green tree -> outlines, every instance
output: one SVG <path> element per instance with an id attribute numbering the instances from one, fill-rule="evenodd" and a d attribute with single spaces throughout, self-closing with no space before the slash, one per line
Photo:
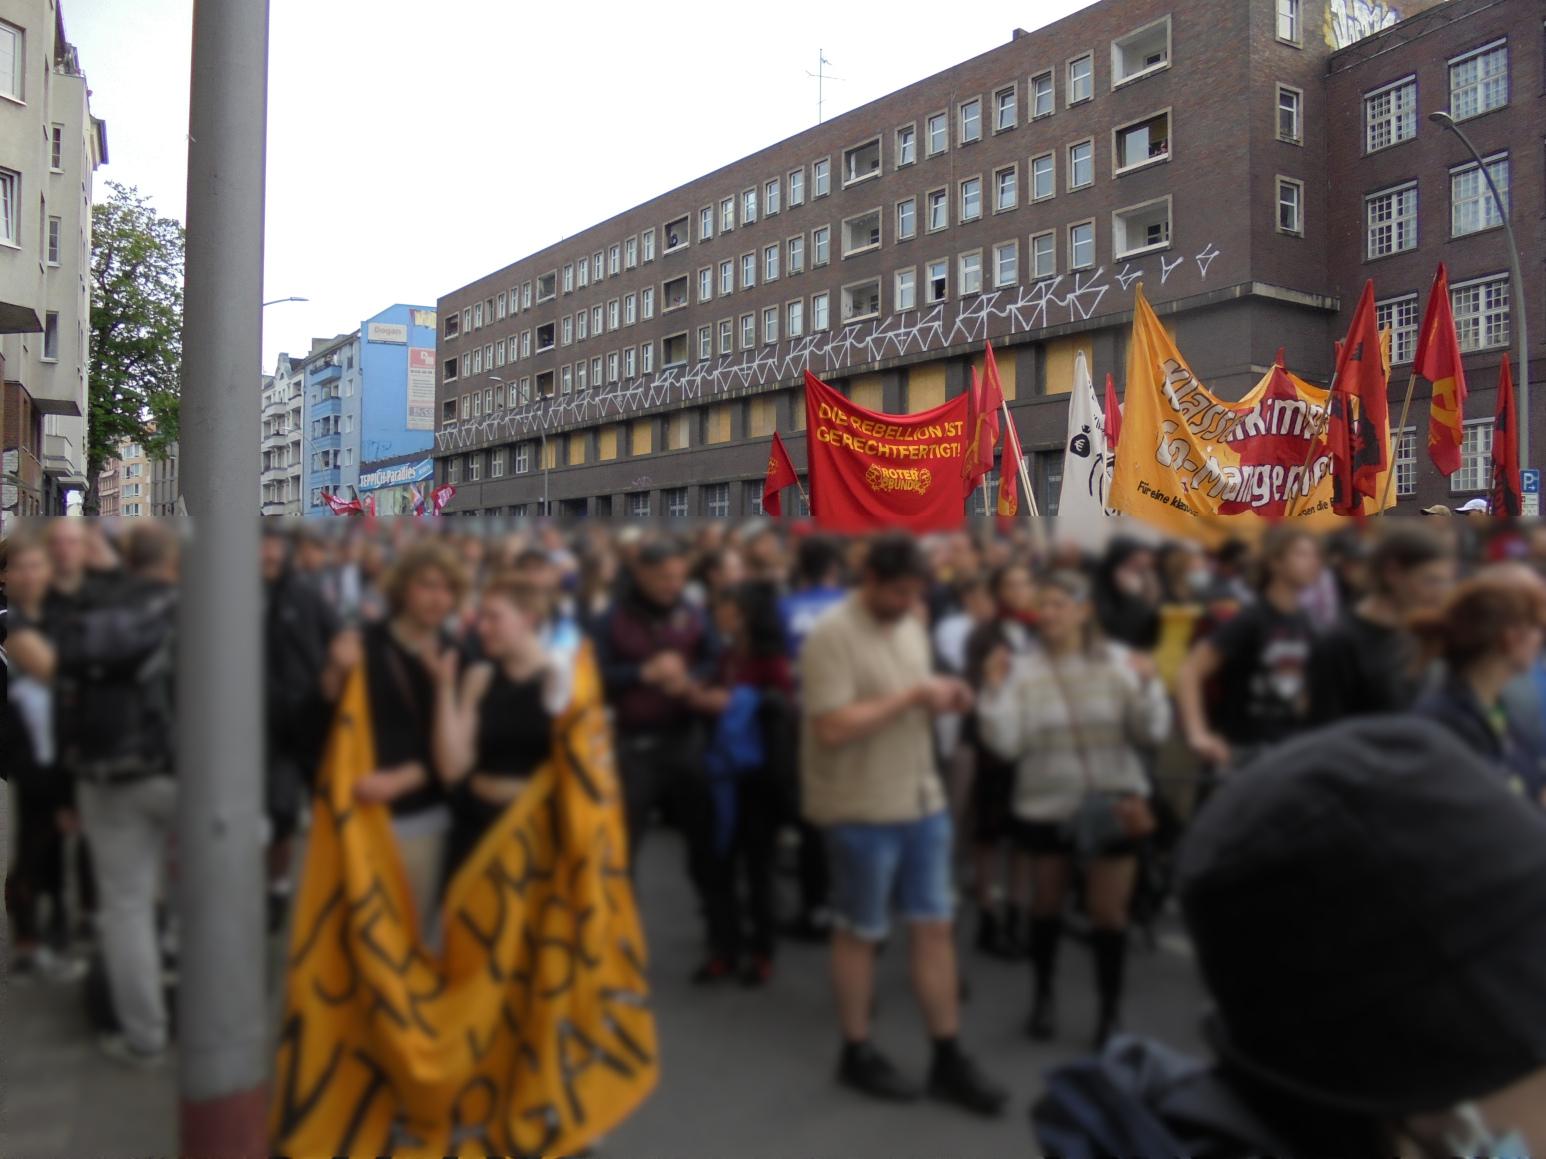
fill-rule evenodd
<path id="1" fill-rule="evenodd" d="M 87 450 L 87 513 L 95 513 L 97 475 L 123 439 L 140 441 L 152 458 L 162 458 L 178 437 L 185 233 L 181 222 L 160 216 L 139 190 L 109 181 L 107 200 L 93 207 L 90 386 Z"/>

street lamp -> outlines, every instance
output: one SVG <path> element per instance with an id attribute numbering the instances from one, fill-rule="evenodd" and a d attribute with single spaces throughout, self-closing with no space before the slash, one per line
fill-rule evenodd
<path id="1" fill-rule="evenodd" d="M 1506 232 L 1510 253 L 1511 281 L 1511 318 L 1517 318 L 1518 346 L 1517 374 L 1518 378 L 1518 411 L 1524 417 L 1518 431 L 1520 464 L 1527 468 L 1531 465 L 1530 450 L 1530 417 L 1528 321 L 1520 257 L 1508 210 L 1482 156 L 1448 111 L 1435 111 L 1429 114 L 1429 120 L 1456 135 L 1474 159 L 1486 183 Z"/>
<path id="2" fill-rule="evenodd" d="M 542 516 L 549 516 L 549 471 L 548 458 L 546 452 L 546 437 L 545 430 L 540 427 L 538 431 L 541 442 L 541 448 L 543 483 Z M 514 383 L 508 383 L 499 376 L 491 374 L 487 376 L 489 380 L 495 383 L 513 387 Z"/>
<path id="3" fill-rule="evenodd" d="M 297 296 L 291 296 L 261 303 L 263 308 L 279 304 L 294 302 L 309 302 L 309 298 Z"/>

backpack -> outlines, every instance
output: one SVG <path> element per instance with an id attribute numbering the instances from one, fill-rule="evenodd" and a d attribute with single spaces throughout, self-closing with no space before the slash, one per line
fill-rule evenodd
<path id="1" fill-rule="evenodd" d="M 96 782 L 128 780 L 170 772 L 173 766 L 174 644 L 176 592 L 154 589 L 140 591 L 109 605 L 84 610 L 67 617 L 55 632 L 58 656 L 54 723 L 60 767 L 81 779 Z"/>
<path id="2" fill-rule="evenodd" d="M 738 779 L 763 768 L 767 762 L 767 752 L 764 740 L 762 716 L 763 694 L 757 687 L 743 684 L 732 688 L 729 702 L 718 718 L 703 759 L 716 812 L 715 841 L 716 851 L 723 856 L 733 842 L 738 820 Z"/>

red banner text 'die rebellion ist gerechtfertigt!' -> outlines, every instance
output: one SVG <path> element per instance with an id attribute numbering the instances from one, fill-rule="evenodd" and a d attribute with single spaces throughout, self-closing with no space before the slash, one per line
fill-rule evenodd
<path id="1" fill-rule="evenodd" d="M 965 394 L 932 410 L 908 415 L 879 414 L 856 405 L 809 372 L 805 373 L 808 457 L 812 512 L 818 526 L 825 531 L 851 533 L 894 527 L 921 533 L 959 527 L 964 521 L 965 486 L 961 472 L 969 437 L 967 426 L 969 400 Z"/>

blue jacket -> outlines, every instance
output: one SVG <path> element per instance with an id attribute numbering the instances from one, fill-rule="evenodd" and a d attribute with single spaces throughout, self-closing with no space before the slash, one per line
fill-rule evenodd
<path id="1" fill-rule="evenodd" d="M 1506 718 L 1503 730 L 1499 730 L 1471 687 L 1462 680 L 1451 677 L 1439 688 L 1420 699 L 1414 709 L 1414 713 L 1436 721 L 1448 728 L 1468 747 L 1482 757 L 1516 790 L 1543 808 L 1543 794 L 1546 790 L 1546 755 L 1515 718 Z"/>

